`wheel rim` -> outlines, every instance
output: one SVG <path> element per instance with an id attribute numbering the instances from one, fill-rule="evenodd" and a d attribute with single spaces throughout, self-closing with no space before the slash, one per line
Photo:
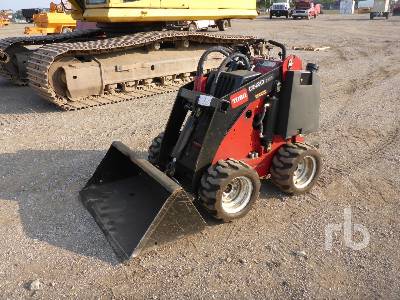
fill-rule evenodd
<path id="1" fill-rule="evenodd" d="M 307 187 L 313 180 L 317 171 L 317 163 L 315 157 L 311 156 L 306 156 L 298 163 L 297 168 L 294 172 L 293 178 L 293 182 L 296 188 L 301 189 L 303 189 Z"/>
<path id="2" fill-rule="evenodd" d="M 222 200 L 222 207 L 224 211 L 230 214 L 234 214 L 239 212 L 245 208 L 250 201 L 253 190 L 253 185 L 251 180 L 244 176 L 240 176 L 242 177 L 237 177 L 232 180 L 227 186 L 223 193 Z"/>

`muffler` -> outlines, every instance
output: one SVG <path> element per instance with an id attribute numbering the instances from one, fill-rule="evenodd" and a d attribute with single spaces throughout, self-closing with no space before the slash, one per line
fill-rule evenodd
<path id="1" fill-rule="evenodd" d="M 80 193 L 81 200 L 96 221 L 119 258 L 123 260 L 138 256 L 143 250 L 204 230 L 206 224 L 194 205 L 191 197 L 181 186 L 146 160 L 136 158 L 133 152 L 125 145 L 120 142 L 114 142 L 92 177 Z"/>

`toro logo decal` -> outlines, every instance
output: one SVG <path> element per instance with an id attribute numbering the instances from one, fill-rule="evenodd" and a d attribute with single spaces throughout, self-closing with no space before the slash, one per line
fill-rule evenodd
<path id="1" fill-rule="evenodd" d="M 230 96 L 230 100 L 231 106 L 233 109 L 238 107 L 245 103 L 249 100 L 247 89 L 243 89 L 238 92 Z"/>

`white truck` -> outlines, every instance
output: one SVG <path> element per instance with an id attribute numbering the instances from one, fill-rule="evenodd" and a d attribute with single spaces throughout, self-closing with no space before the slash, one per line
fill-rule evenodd
<path id="1" fill-rule="evenodd" d="M 387 20 L 389 17 L 390 9 L 390 5 L 389 1 L 391 0 L 374 0 L 374 3 L 370 13 L 370 18 L 371 20 L 375 18 L 376 17 L 385 17 Z"/>
<path id="2" fill-rule="evenodd" d="M 217 21 L 211 20 L 200 20 L 196 21 L 181 21 L 169 24 L 168 25 L 169 29 L 180 30 L 186 30 L 194 32 L 197 31 L 204 31 L 209 29 L 210 28 L 217 28 L 221 31 L 225 31 L 228 27 L 232 27 L 231 26 L 230 20 L 221 20 Z"/>
<path id="3" fill-rule="evenodd" d="M 272 17 L 278 17 L 285 16 L 287 19 L 291 15 L 290 10 L 290 6 L 288 2 L 276 2 L 278 3 L 273 3 L 270 9 L 270 19 L 272 19 Z"/>

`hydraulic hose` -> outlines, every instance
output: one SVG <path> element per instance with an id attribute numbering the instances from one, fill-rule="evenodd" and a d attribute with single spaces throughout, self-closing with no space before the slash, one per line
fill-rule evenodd
<path id="1" fill-rule="evenodd" d="M 231 55 L 232 51 L 231 49 L 225 47 L 219 46 L 214 46 L 216 47 L 211 47 L 211 48 L 204 52 L 199 61 L 197 70 L 196 77 L 199 77 L 203 75 L 204 71 L 204 66 L 206 61 L 208 57 L 211 53 L 220 53 L 227 57 L 228 57 Z"/>

